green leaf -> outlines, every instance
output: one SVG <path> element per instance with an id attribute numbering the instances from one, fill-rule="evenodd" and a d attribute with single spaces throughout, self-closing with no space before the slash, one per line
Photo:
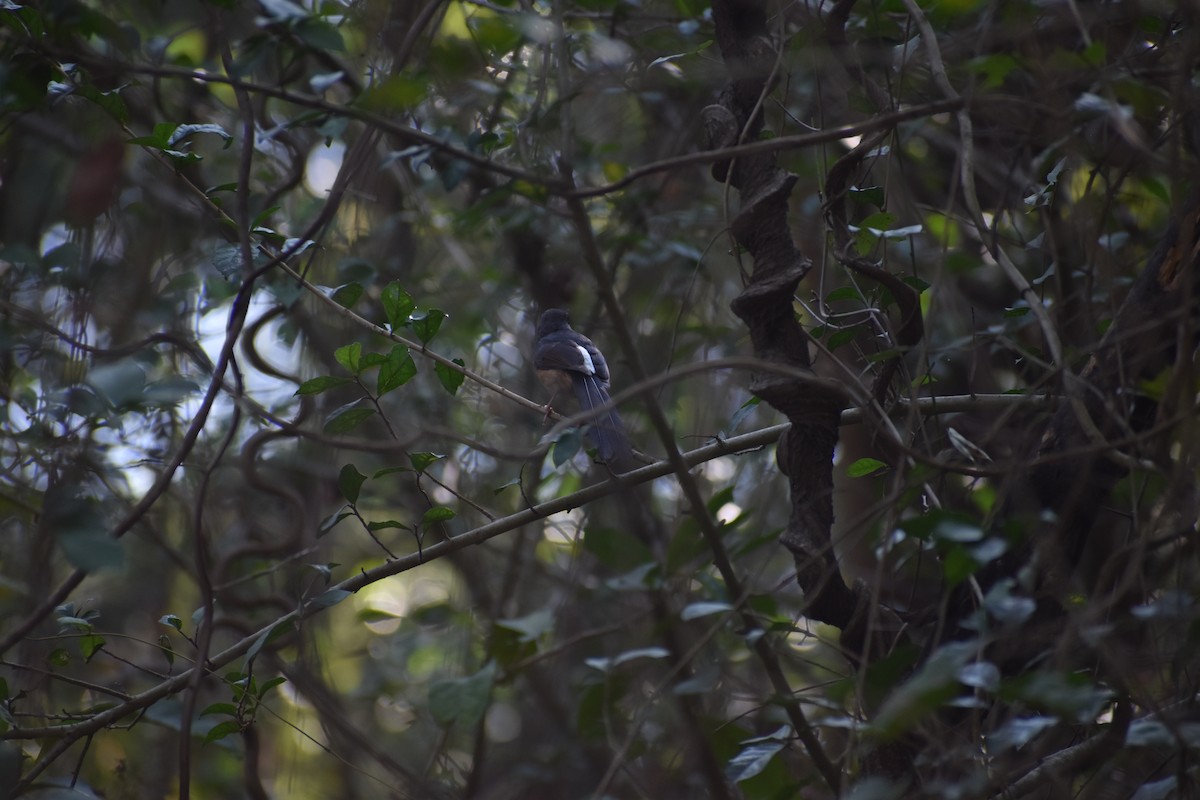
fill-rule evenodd
<path id="1" fill-rule="evenodd" d="M 905 351 L 899 348 L 889 348 L 867 356 L 868 363 L 878 363 L 901 357 Z"/>
<path id="2" fill-rule="evenodd" d="M 150 135 L 135 138 L 128 140 L 128 144 L 134 144 L 157 149 L 166 149 L 169 145 L 170 139 L 177 126 L 171 123 L 163 122 L 155 125 Z"/>
<path id="3" fill-rule="evenodd" d="M 506 619 L 498 620 L 496 624 L 501 627 L 517 632 L 522 642 L 528 642 L 535 641 L 553 630 L 555 623 L 555 616 L 552 610 L 548 608 L 543 608 L 519 618 Z"/>
<path id="4" fill-rule="evenodd" d="M 1010 750 L 1015 750 L 1023 747 L 1045 730 L 1052 728 L 1060 722 L 1058 718 L 1053 716 L 1031 716 L 1011 719 L 999 728 L 990 733 L 986 737 L 989 752 L 1000 754 Z M 1134 797 L 1142 797 L 1139 791 Z M 1164 742 L 1165 746 L 1172 742 Z M 1133 731 L 1133 724 L 1129 729 Z"/>
<path id="5" fill-rule="evenodd" d="M 855 200 L 868 202 L 880 208 L 884 207 L 885 201 L 885 196 L 884 189 L 879 186 L 871 186 L 867 187 L 852 187 L 848 190 L 851 196 Z"/>
<path id="6" fill-rule="evenodd" d="M 108 91 L 103 91 L 90 84 L 75 84 L 74 92 L 97 105 L 123 125 L 127 124 L 129 120 L 128 110 L 119 93 L 124 86 Z"/>
<path id="7" fill-rule="evenodd" d="M 849 477 L 862 477 L 872 475 L 888 467 L 886 463 L 874 458 L 866 457 L 857 460 L 850 465 L 847 469 L 847 473 Z"/>
<path id="8" fill-rule="evenodd" d="M 761 401 L 758 397 L 751 397 L 739 407 L 732 417 L 728 427 L 728 432 L 736 431 L 743 421 L 757 408 Z"/>
<path id="9" fill-rule="evenodd" d="M 1077 723 L 1092 722 L 1113 696 L 1113 691 L 1104 687 L 1094 685 L 1086 675 L 1073 673 L 1041 671 L 1020 677 L 1005 692 L 1005 697 L 1015 697 L 1035 708 L 1053 713 Z"/>
<path id="10" fill-rule="evenodd" d="M 878 235 L 891 228 L 896 219 L 895 215 L 882 211 L 870 215 L 861 221 L 858 227 L 862 229 L 869 229 Z"/>
<path id="11" fill-rule="evenodd" d="M 312 599 L 308 605 L 317 609 L 323 609 L 331 607 L 341 602 L 353 593 L 346 590 L 333 588 L 328 590 Z"/>
<path id="12" fill-rule="evenodd" d="M 353 430 L 376 413 L 373 408 L 357 407 L 360 401 L 356 401 L 340 408 L 331 413 L 327 418 L 323 427 L 325 433 L 333 435 L 343 434 Z"/>
<path id="13" fill-rule="evenodd" d="M 118 569 L 123 565 L 124 554 L 121 542 L 110 536 L 98 503 L 90 498 L 72 496 L 68 491 L 56 491 L 46 494 L 46 528 L 54 533 L 57 541 L 68 561 L 74 566 L 90 572 L 108 568 Z"/>
<path id="14" fill-rule="evenodd" d="M 844 286 L 833 290 L 826 295 L 826 303 L 831 303 L 844 300 L 851 300 L 861 303 L 863 299 L 860 290 L 853 286 Z"/>
<path id="15" fill-rule="evenodd" d="M 514 20 L 498 15 L 487 16 L 477 15 L 469 18 L 468 25 L 474 34 L 476 41 L 494 56 L 502 56 L 515 50 L 523 42 L 524 38 L 520 25 Z"/>
<path id="16" fill-rule="evenodd" d="M 414 470 L 418 472 L 424 472 L 429 466 L 437 461 L 445 458 L 445 455 L 428 452 L 409 453 L 410 461 Z"/>
<path id="17" fill-rule="evenodd" d="M 1141 185 L 1149 193 L 1161 201 L 1165 204 L 1170 204 L 1170 192 L 1165 183 L 1153 175 L 1147 176 L 1141 178 Z"/>
<path id="18" fill-rule="evenodd" d="M 446 192 L 451 192 L 466 178 L 470 171 L 471 167 L 467 162 L 460 159 L 456 159 L 448 162 L 441 166 L 439 173 L 443 187 Z"/>
<path id="19" fill-rule="evenodd" d="M 379 469 L 371 476 L 374 480 L 390 474 L 399 473 L 405 473 L 413 471 L 411 468 L 404 466 L 394 466 Z"/>
<path id="20" fill-rule="evenodd" d="M 608 681 L 596 681 L 592 686 L 586 686 L 580 694 L 576 709 L 576 725 L 580 734 L 595 743 L 599 743 L 610 740 L 612 729 L 611 721 L 618 701 L 626 691 L 623 680 L 619 677 Z"/>
<path id="21" fill-rule="evenodd" d="M 337 28 L 325 21 L 309 17 L 299 22 L 294 29 L 301 40 L 307 44 L 319 50 L 341 52 L 345 50 L 345 45 L 341 35 Z"/>
<path id="22" fill-rule="evenodd" d="M 415 308 L 415 304 L 410 296 L 400 285 L 396 280 L 384 287 L 381 296 L 381 300 L 387 321 L 392 330 L 394 330 L 407 326 L 409 316 Z"/>
<path id="23" fill-rule="evenodd" d="M 337 482 L 339 490 L 344 498 L 352 505 L 357 503 L 362 485 L 367 480 L 367 476 L 359 472 L 353 464 L 346 464 L 341 468 Z"/>
<path id="24" fill-rule="evenodd" d="M 956 544 L 943 549 L 942 556 L 942 571 L 945 582 L 948 587 L 954 587 L 975 573 L 980 566 L 969 554 L 965 548 Z"/>
<path id="25" fill-rule="evenodd" d="M 244 265 L 240 246 L 235 244 L 226 244 L 218 247 L 214 250 L 211 259 L 213 265 L 222 276 L 228 280 L 235 280 L 242 275 Z M 260 266 L 266 263 L 266 256 L 260 252 L 252 252 L 252 261 L 254 266 Z"/>
<path id="26" fill-rule="evenodd" d="M 368 369 L 381 366 L 386 363 L 387 358 L 384 354 L 376 352 L 368 352 L 362 358 L 359 365 L 360 372 Z"/>
<path id="27" fill-rule="evenodd" d="M 455 370 L 438 361 L 435 365 L 435 372 L 441 384 L 451 395 L 455 395 L 465 380 L 465 376 L 462 372 Z M 451 361 L 461 367 L 465 367 L 465 362 L 461 359 L 455 358 Z"/>
<path id="28" fill-rule="evenodd" d="M 227 720 L 218 724 L 209 730 L 204 739 L 204 744 L 208 744 L 214 742 L 241 731 L 241 724 L 236 720 Z"/>
<path id="29" fill-rule="evenodd" d="M 826 345 L 830 350 L 834 350 L 855 339 L 859 332 L 859 326 L 853 326 L 853 327 L 837 330 L 830 335 Z"/>
<path id="30" fill-rule="evenodd" d="M 213 134 L 222 138 L 226 147 L 230 147 L 234 138 L 219 125 L 213 124 L 186 124 L 176 126 L 166 140 L 166 147 L 173 147 L 197 134 Z"/>
<path id="31" fill-rule="evenodd" d="M 56 621 L 60 627 L 60 631 L 91 632 L 95 626 L 89 621 L 80 617 L 65 615 L 56 618 Z"/>
<path id="32" fill-rule="evenodd" d="M 194 382 L 178 376 L 174 376 L 146 384 L 142 398 L 145 403 L 167 409 L 199 391 L 199 386 Z"/>
<path id="33" fill-rule="evenodd" d="M 953 698 L 959 691 L 958 677 L 964 665 L 978 653 L 979 645 L 973 642 L 956 642 L 940 647 L 912 677 L 892 691 L 888 696 L 869 727 L 884 740 L 891 740 L 917 725 L 926 715 Z"/>
<path id="34" fill-rule="evenodd" d="M 582 435 L 578 429 L 571 429 L 566 431 L 556 440 L 552 450 L 552 460 L 556 468 L 569 461 L 580 451 L 582 444 Z"/>
<path id="35" fill-rule="evenodd" d="M 746 747 L 731 759 L 726 770 L 727 778 L 735 783 L 747 780 L 759 774 L 768 766 L 770 762 L 786 745 L 786 740 L 770 740 L 757 742 Z"/>
<path id="36" fill-rule="evenodd" d="M 360 283 L 352 282 L 337 287 L 332 293 L 331 298 L 342 307 L 349 309 L 356 303 L 365 291 Z"/>
<path id="37" fill-rule="evenodd" d="M 158 638 L 159 648 L 163 654 L 168 664 L 168 669 L 172 668 L 174 664 L 175 656 L 171 642 L 169 638 L 166 634 L 160 634 Z"/>
<path id="38" fill-rule="evenodd" d="M 92 572 L 107 568 L 120 569 L 124 561 L 124 552 L 121 543 L 104 533 L 66 532 L 60 530 L 58 540 L 68 561 L 73 565 L 81 569 Z"/>
<path id="39" fill-rule="evenodd" d="M 698 558 L 706 557 L 710 555 L 709 547 L 705 544 L 704 539 L 700 534 L 695 520 L 691 518 L 685 518 L 681 523 L 677 532 L 669 541 L 665 565 L 668 574 L 674 575 L 683 570 L 691 571 L 690 565 Z"/>
<path id="40" fill-rule="evenodd" d="M 318 538 L 327 533 L 341 521 L 347 517 L 353 516 L 353 512 L 347 511 L 344 508 L 330 515 L 321 522 L 318 529 Z"/>
<path id="41" fill-rule="evenodd" d="M 221 192 L 236 192 L 239 186 L 238 182 L 230 182 L 213 186 L 205 190 L 205 194 L 209 196 Z"/>
<path id="42" fill-rule="evenodd" d="M 849 226 L 850 230 L 855 233 L 854 246 L 857 251 L 862 254 L 866 254 L 872 251 L 880 237 L 867 228 L 859 228 L 855 226 Z"/>
<path id="43" fill-rule="evenodd" d="M 103 648 L 106 642 L 102 636 L 92 634 L 81 637 L 79 641 L 80 650 L 85 662 L 90 660 L 99 650 Z"/>
<path id="44" fill-rule="evenodd" d="M 380 367 L 377 383 L 377 396 L 381 396 L 395 389 L 411 380 L 417 373 L 417 367 L 407 347 L 396 344 L 387 355 L 385 361 Z"/>
<path id="45" fill-rule="evenodd" d="M 368 624 L 393 620 L 402 618 L 403 615 L 392 612 L 384 609 L 372 608 L 367 608 L 359 611 L 356 618 L 361 622 Z"/>
<path id="46" fill-rule="evenodd" d="M 373 85 L 360 94 L 355 103 L 372 112 L 383 114 L 390 114 L 407 111 L 423 101 L 427 97 L 431 83 L 427 76 L 403 73 L 377 83 Z"/>
<path id="47" fill-rule="evenodd" d="M 200 717 L 211 715 L 225 715 L 235 717 L 238 715 L 238 709 L 236 705 L 226 702 L 220 702 L 211 704 L 199 713 Z"/>
<path id="48" fill-rule="evenodd" d="M 1103 41 L 1096 40 L 1091 42 L 1080 54 L 1084 61 L 1093 67 L 1102 67 L 1107 57 L 1107 48 Z"/>
<path id="49" fill-rule="evenodd" d="M 320 376 L 303 382 L 294 395 L 303 396 L 316 395 L 331 389 L 353 383 L 353 380 L 345 377 L 325 376 Z"/>
<path id="50" fill-rule="evenodd" d="M 295 630 L 295 623 L 290 619 L 285 619 L 262 633 L 248 649 L 245 657 L 247 665 L 251 664 L 263 647 L 267 644 Z"/>
<path id="51" fill-rule="evenodd" d="M 178 616 L 171 614 L 162 616 L 159 620 L 160 623 L 172 627 L 178 631 L 182 632 L 182 621 Z"/>
<path id="52" fill-rule="evenodd" d="M 490 662 L 484 668 L 474 675 L 469 677 L 436 681 L 431 686 L 429 692 L 429 708 L 434 718 L 440 726 L 447 728 L 456 725 L 461 729 L 470 729 L 481 719 L 489 703 L 496 670 L 495 662 Z"/>
<path id="53" fill-rule="evenodd" d="M 118 362 L 94 366 L 87 375 L 87 382 L 114 409 L 123 409 L 140 406 L 145 397 L 147 373 L 145 367 L 132 359 L 125 359 Z"/>
<path id="54" fill-rule="evenodd" d="M 386 529 L 395 529 L 412 530 L 410 526 L 395 520 L 388 520 L 384 521 L 373 521 L 368 523 L 368 530 L 373 532 Z"/>
<path id="55" fill-rule="evenodd" d="M 409 325 L 423 344 L 427 344 L 437 333 L 447 315 L 441 310 L 434 308 L 410 315 Z"/>
<path id="56" fill-rule="evenodd" d="M 362 356 L 362 345 L 358 342 L 353 343 L 337 348 L 334 353 L 334 357 L 336 361 L 352 373 L 357 375 L 361 368 Z"/>
<path id="57" fill-rule="evenodd" d="M 953 532 L 956 527 L 972 529 L 978 532 L 977 534 L 957 539 L 961 541 L 978 541 L 982 536 L 978 521 L 965 514 L 935 508 L 922 515 L 905 519 L 898 523 L 898 527 L 908 535 L 926 542 L 935 536 L 935 531 L 945 531 L 939 534 L 939 538 L 955 540 Z"/>
<path id="58" fill-rule="evenodd" d="M 733 485 L 729 485 L 722 488 L 706 501 L 705 505 L 706 509 L 710 514 L 715 516 L 720 509 L 727 504 L 733 501 L 734 493 Z"/>
<path id="59" fill-rule="evenodd" d="M 438 506 L 426 510 L 423 516 L 422 525 L 426 526 L 433 523 L 447 521 L 452 519 L 456 516 L 456 512 L 452 509 L 445 507 Z"/>

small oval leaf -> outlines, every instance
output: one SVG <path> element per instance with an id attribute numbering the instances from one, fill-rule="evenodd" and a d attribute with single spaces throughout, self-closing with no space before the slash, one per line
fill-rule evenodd
<path id="1" fill-rule="evenodd" d="M 465 378 L 464 373 L 453 369 L 439 362 L 435 364 L 435 372 L 441 384 L 451 395 L 455 395 L 463 383 Z M 461 367 L 465 367 L 465 363 L 462 359 L 456 358 L 451 361 Z"/>
<path id="2" fill-rule="evenodd" d="M 447 315 L 439 309 L 433 308 L 422 312 L 412 314 L 409 319 L 409 325 L 423 344 L 427 344 L 437 333 Z"/>
<path id="3" fill-rule="evenodd" d="M 344 377 L 326 376 L 320 376 L 303 382 L 295 393 L 295 395 L 306 396 L 319 394 L 330 389 L 339 387 L 353 382 L 352 380 Z"/>
<path id="4" fill-rule="evenodd" d="M 875 474 L 881 470 L 888 468 L 887 464 L 877 459 L 866 457 L 857 460 L 850 465 L 847 470 L 847 474 L 851 477 L 863 477 Z"/>
<path id="5" fill-rule="evenodd" d="M 345 499 L 352 505 L 357 503 L 362 486 L 367 479 L 353 464 L 347 464 L 341 468 L 337 482 L 339 490 Z"/>
<path id="6" fill-rule="evenodd" d="M 356 374 L 361 370 L 362 350 L 362 346 L 360 342 L 356 342 L 337 348 L 334 353 L 334 357 L 336 361 L 352 373 Z"/>
<path id="7" fill-rule="evenodd" d="M 407 324 L 409 316 L 416 306 L 410 295 L 400 285 L 396 280 L 384 287 L 381 296 L 381 300 L 387 321 L 393 330 L 403 327 Z"/>

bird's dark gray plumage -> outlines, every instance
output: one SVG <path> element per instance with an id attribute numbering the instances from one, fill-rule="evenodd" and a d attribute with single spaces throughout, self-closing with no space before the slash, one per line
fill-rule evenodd
<path id="1" fill-rule="evenodd" d="M 609 464 L 618 463 L 628 458 L 632 450 L 622 422 L 616 410 L 596 411 L 610 402 L 609 393 L 610 373 L 604 356 L 589 338 L 571 328 L 567 311 L 560 309 L 548 309 L 540 316 L 534 346 L 533 361 L 540 380 L 555 395 L 569 388 L 575 395 L 584 412 L 596 412 L 590 422 L 589 434 L 596 447 L 599 460 Z"/>

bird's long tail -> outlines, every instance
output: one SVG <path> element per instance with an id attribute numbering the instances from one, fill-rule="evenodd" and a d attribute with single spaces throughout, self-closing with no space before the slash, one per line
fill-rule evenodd
<path id="1" fill-rule="evenodd" d="M 590 421 L 590 435 L 596 447 L 599 459 L 607 464 L 619 464 L 627 460 L 632 454 L 632 448 L 621 419 L 615 408 L 598 412 Z M 594 412 L 610 402 L 610 397 L 602 385 L 594 377 L 581 377 L 573 383 L 580 407 L 588 412 Z"/>

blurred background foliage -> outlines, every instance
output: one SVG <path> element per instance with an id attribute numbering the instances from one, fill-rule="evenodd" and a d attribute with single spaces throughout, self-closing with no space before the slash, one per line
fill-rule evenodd
<path id="1" fill-rule="evenodd" d="M 617 393 L 632 383 L 603 294 L 612 288 L 650 375 L 747 353 L 745 332 L 727 307 L 750 267 L 727 232 L 738 202 L 700 161 L 642 169 L 700 149 L 700 112 L 729 80 L 705 0 L 51 1 L 0 6 L 0 398 L 0 786 L 31 797 L 835 797 L 794 735 L 732 606 L 754 613 L 855 798 L 1001 796 L 1007 761 L 1054 755 L 1110 724 L 1118 675 L 1148 687 L 1141 709 L 1191 703 L 1194 615 L 1195 433 L 1192 415 L 1175 416 L 1114 491 L 1104 525 L 1128 543 L 1173 532 L 1172 559 L 1147 566 L 1141 614 L 1085 619 L 1113 674 L 1062 666 L 1053 651 L 1013 680 L 978 655 L 900 648 L 862 672 L 837 647 L 838 631 L 806 620 L 790 554 L 776 544 L 790 508 L 766 438 L 740 454 L 716 453 L 695 469 L 708 507 L 690 509 L 670 476 L 626 494 L 602 496 L 425 561 L 424 549 L 605 479 L 581 439 L 536 408 L 547 400 L 527 359 L 537 309 L 561 305 L 608 354 Z M 1082 368 L 1189 188 L 1197 47 L 1195 9 L 1186 3 L 870 2 L 767 4 L 779 81 L 762 106 L 770 138 L 810 134 L 943 98 L 914 9 L 937 36 L 946 79 L 969 100 L 974 150 L 965 155 L 953 112 L 920 114 L 891 128 L 849 190 L 857 250 L 919 289 L 927 337 L 906 359 L 892 398 L 1045 393 L 1057 381 L 1035 313 L 993 256 L 999 246 L 1044 302 L 1072 369 Z M 989 531 L 1047 416 L 1043 406 L 979 402 L 939 416 L 900 415 L 900 437 L 922 459 L 897 458 L 867 425 L 846 426 L 837 458 L 836 550 L 847 579 L 865 581 L 890 609 L 938 611 L 950 591 L 1006 549 Z M 895 299 L 841 267 L 832 253 L 821 193 L 831 165 L 863 139 L 850 134 L 779 151 L 780 164 L 798 176 L 788 225 L 815 266 L 795 299 L 822 374 L 865 388 L 894 349 Z M 691 371 L 652 389 L 683 450 L 766 428 L 782 418 L 750 401 L 744 368 Z M 1189 796 L 1194 725 L 1184 715 L 1140 720 L 1120 747 L 1121 797 Z M 855 755 L 871 739 L 915 738 L 920 790 Z M 747 596 L 730 598 L 695 527 L 700 512 L 716 519 Z M 1191 409 L 1194 390 L 1173 372 L 1129 389 Z M 662 455 L 639 399 L 622 398 L 621 411 L 640 449 Z M 348 594 L 335 584 L 414 555 L 421 561 Z M 969 169 L 989 230 L 970 220 L 959 180 Z M 1075 797 L 1094 765 L 1042 796 Z M 933 726 L 934 711 L 948 705 L 966 727 Z M 444 361 L 448 359 L 520 396 L 505 396 Z M 604 258 L 600 272 L 584 266 L 591 236 Z M 1030 616 L 1013 601 L 1012 632 Z M 201 658 L 205 680 L 184 675 Z"/>

